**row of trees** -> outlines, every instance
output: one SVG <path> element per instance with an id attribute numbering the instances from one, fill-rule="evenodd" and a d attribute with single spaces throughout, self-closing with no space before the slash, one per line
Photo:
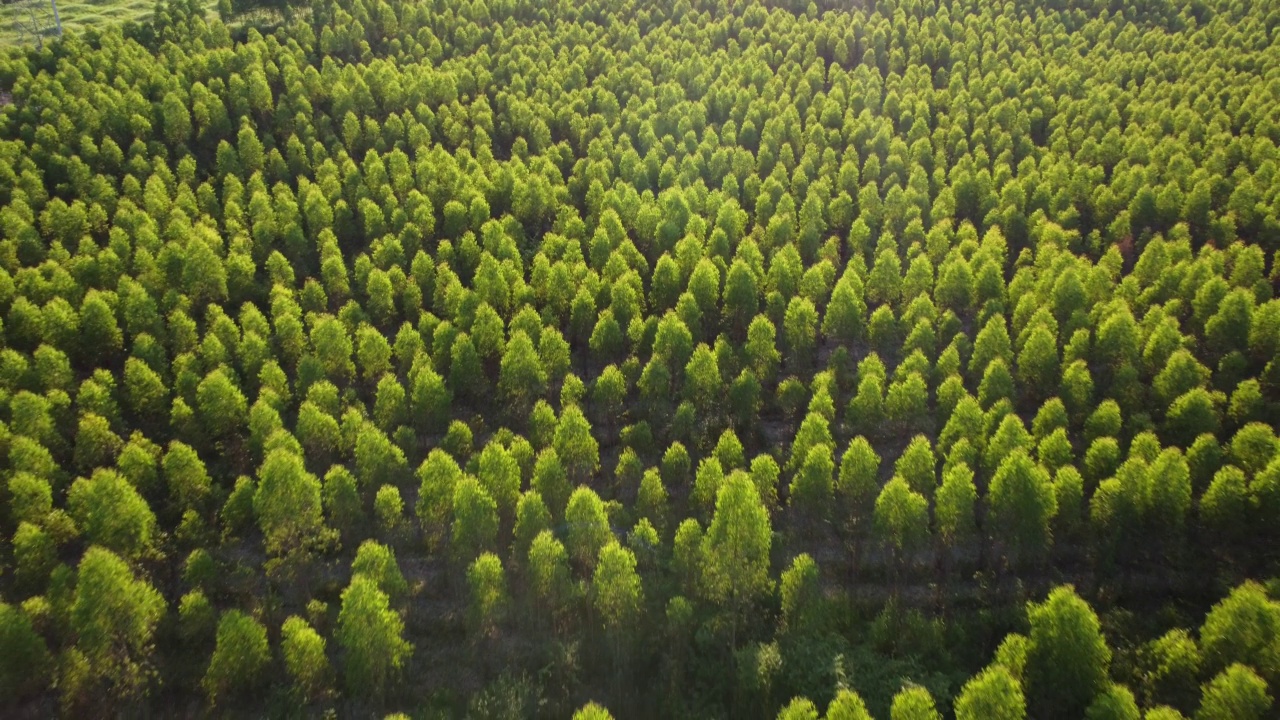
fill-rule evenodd
<path id="1" fill-rule="evenodd" d="M 1139 695 L 1126 686 L 1111 682 L 1109 670 L 1114 658 L 1095 613 L 1068 585 L 1053 590 L 1043 602 L 1027 605 L 1028 633 L 1007 635 L 996 652 L 994 661 L 964 684 L 952 708 L 956 720 L 1042 718 L 1148 718 L 1166 720 L 1189 717 L 1193 705 L 1195 719 L 1269 717 L 1273 702 L 1263 668 L 1271 664 L 1266 658 L 1275 644 L 1274 632 L 1268 625 L 1280 608 L 1259 585 L 1246 582 L 1211 609 L 1201 630 L 1199 642 L 1182 629 L 1172 630 L 1146 647 L 1149 671 Z M 909 685 L 894 696 L 888 716 L 894 720 L 929 720 L 943 717 L 927 688 Z M 826 709 L 825 718 L 871 718 L 858 693 L 840 688 Z M 778 715 L 779 720 L 817 720 L 820 716 L 812 700 L 796 697 Z M 1202 686 L 1197 706 L 1195 678 L 1205 673 L 1213 678 Z M 1139 696 L 1148 710 L 1139 710 Z"/>
<path id="2" fill-rule="evenodd" d="M 270 32 L 231 28 L 184 1 L 165 4 L 148 25 L 106 28 L 0 59 L 0 85 L 13 94 L 0 119 L 0 471 L 3 475 L 0 683 L 14 702 L 135 713 L 190 695 L 231 714 L 261 699 L 351 715 L 432 704 L 454 713 L 566 716 L 594 697 L 638 715 L 763 717 L 790 716 L 964 717 L 1255 717 L 1270 708 L 1274 601 L 1247 577 L 1269 577 L 1280 506 L 1280 262 L 1274 10 L 1235 3 L 890 2 L 850 10 L 830 3 L 319 1 Z"/>

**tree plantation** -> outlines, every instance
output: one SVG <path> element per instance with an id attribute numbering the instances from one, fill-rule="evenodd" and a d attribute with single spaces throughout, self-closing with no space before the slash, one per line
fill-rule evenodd
<path id="1" fill-rule="evenodd" d="M 754 720 L 1260 720 L 1280 715 L 1280 4 L 1243 0 L 353 0 L 205 5 L 165 0 L 149 22 L 100 27 L 0 55 L 0 472 L 0 714 L 6 717 L 727 718 Z"/>

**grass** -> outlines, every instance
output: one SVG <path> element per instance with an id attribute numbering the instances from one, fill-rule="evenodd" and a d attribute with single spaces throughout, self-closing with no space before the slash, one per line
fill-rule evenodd
<path id="1" fill-rule="evenodd" d="M 64 31 L 79 30 L 129 21 L 141 21 L 150 19 L 155 6 L 154 0 L 58 0 L 58 9 Z M 15 19 L 18 9 L 5 3 L 0 20 L 0 47 L 11 47 L 21 45 L 34 46 L 35 39 L 29 32 L 24 36 L 15 23 Z M 52 15 L 45 4 L 43 19 L 51 26 L 45 38 L 52 37 Z M 215 0 L 206 0 L 210 11 L 215 7 Z"/>

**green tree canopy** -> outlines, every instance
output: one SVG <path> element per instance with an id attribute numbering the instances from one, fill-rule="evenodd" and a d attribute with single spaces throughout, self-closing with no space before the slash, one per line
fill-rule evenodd
<path id="1" fill-rule="evenodd" d="M 76 638 L 76 649 L 87 661 L 91 681 L 112 687 L 112 695 L 133 698 L 145 690 L 150 674 L 150 660 L 156 628 L 165 608 L 164 598 L 145 580 L 138 578 L 125 562 L 109 550 L 95 546 L 88 549 L 81 560 L 75 585 L 75 595 L 71 610 L 71 626 Z"/>
<path id="2" fill-rule="evenodd" d="M 254 510 L 258 517 L 268 552 L 274 555 L 286 555 L 297 552 L 305 552 L 323 545 L 328 537 L 322 514 L 321 485 L 318 479 L 306 470 L 301 458 L 288 450 L 279 448 L 270 452 L 258 472 L 257 490 L 253 498 Z"/>
<path id="3" fill-rule="evenodd" d="M 1250 720 L 1266 717 L 1273 703 L 1273 699 L 1268 691 L 1266 682 L 1247 666 L 1236 663 L 1220 673 L 1204 686 L 1201 704 L 1195 716 L 1196 720 L 1216 720 L 1229 718 L 1243 720 Z"/>
<path id="4" fill-rule="evenodd" d="M 966 683 L 956 701 L 954 710 L 957 720 L 1023 720 L 1026 716 L 1026 704 L 1021 685 L 1006 669 L 999 666 L 993 666 L 974 677 Z"/>
<path id="5" fill-rule="evenodd" d="M 288 672 L 298 693 L 304 698 L 313 698 L 322 692 L 331 681 L 331 670 L 326 652 L 326 640 L 303 619 L 297 616 L 290 616 L 283 624 L 281 632 L 281 652 Z"/>
<path id="6" fill-rule="evenodd" d="M 768 514 L 749 478 L 742 473 L 734 473 L 721 487 L 716 499 L 715 513 L 704 539 L 706 560 L 705 587 L 708 598 L 715 602 L 729 604 L 735 630 L 738 617 L 748 604 L 773 587 L 769 572 L 769 556 L 772 539 L 772 532 Z"/>
<path id="7" fill-rule="evenodd" d="M 218 625 L 215 651 L 202 681 L 202 685 L 214 705 L 220 697 L 248 690 L 264 681 L 263 672 L 271 660 L 266 630 L 258 621 L 238 610 L 231 610 L 224 613 Z"/>
<path id="8" fill-rule="evenodd" d="M 377 696 L 384 692 L 390 679 L 402 670 L 412 651 L 412 645 L 403 639 L 403 621 L 389 606 L 389 598 L 378 587 L 374 580 L 363 574 L 356 574 L 341 595 L 341 608 L 337 621 L 336 639 L 345 652 L 345 678 L 348 690 L 356 695 Z"/>
<path id="9" fill-rule="evenodd" d="M 1032 711 L 1043 717 L 1079 717 L 1105 687 L 1112 654 L 1101 631 L 1100 622 L 1090 606 L 1076 594 L 1072 586 L 1062 586 L 1052 591 L 1042 604 L 1030 603 L 1027 610 L 1031 628 L 1026 664 L 1027 693 Z"/>

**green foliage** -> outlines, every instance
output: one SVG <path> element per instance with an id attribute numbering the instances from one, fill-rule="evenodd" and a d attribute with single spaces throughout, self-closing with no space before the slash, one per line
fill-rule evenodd
<path id="1" fill-rule="evenodd" d="M 801 697 L 795 698 L 781 710 L 777 716 L 778 720 L 818 720 L 820 716 L 816 707 L 811 700 Z"/>
<path id="2" fill-rule="evenodd" d="M 403 513 L 403 502 L 398 488 L 391 485 L 382 485 L 374 496 L 374 512 L 379 528 L 384 535 L 389 535 L 395 532 L 400 523 Z"/>
<path id="3" fill-rule="evenodd" d="M 556 427 L 553 444 L 558 455 L 569 475 L 571 481 L 582 482 L 599 468 L 599 445 L 591 433 L 591 426 L 576 405 L 571 405 L 563 410 Z"/>
<path id="4" fill-rule="evenodd" d="M 127 481 L 114 471 L 98 469 L 90 479 L 79 478 L 69 489 L 67 501 L 69 510 L 79 529 L 89 541 L 119 554 L 128 559 L 136 559 L 151 549 L 156 531 L 156 519 L 146 502 Z M 41 515 L 36 510 L 28 509 L 24 514 L 28 516 Z M 35 504 L 28 500 L 28 508 Z"/>
<path id="5" fill-rule="evenodd" d="M 928 497 L 932 496 L 937 484 L 933 449 L 926 437 L 919 435 L 912 440 L 895 463 L 895 472 L 905 480 L 913 491 Z"/>
<path id="6" fill-rule="evenodd" d="M 257 490 L 253 498 L 253 506 L 263 532 L 268 552 L 274 555 L 286 555 L 297 552 L 305 552 L 320 547 L 326 542 L 327 534 L 322 515 L 321 484 L 315 476 L 307 472 L 301 458 L 285 449 L 277 449 L 270 452 L 259 471 Z"/>
<path id="7" fill-rule="evenodd" d="M 169 488 L 171 497 L 179 508 L 190 508 L 201 504 L 211 490 L 211 481 L 204 463 L 193 448 L 179 441 L 172 441 L 163 458 L 162 465 L 164 476 Z"/>
<path id="8" fill-rule="evenodd" d="M 890 713 L 891 720 L 941 720 L 941 715 L 937 710 L 933 699 L 927 689 L 919 686 L 905 688 L 894 697 Z"/>
<path id="9" fill-rule="evenodd" d="M 910 553 L 920 548 L 928 538 L 928 499 L 912 490 L 900 476 L 895 476 L 884 487 L 875 502 L 874 521 L 875 532 L 880 541 L 896 554 Z"/>
<path id="10" fill-rule="evenodd" d="M 38 635 L 29 617 L 20 609 L 5 603 L 0 603 L 0 646 L 6 649 L 0 659 L 0 686 L 8 698 L 22 698 L 43 690 L 51 679 L 52 660 L 44 639 Z"/>
<path id="11" fill-rule="evenodd" d="M 1144 676 L 1148 696 L 1156 701 L 1162 701 L 1178 707 L 1192 707 L 1198 696 L 1196 679 L 1199 675 L 1202 661 L 1201 653 L 1195 641 L 1186 630 L 1174 629 L 1154 640 L 1143 648 L 1144 665 L 1147 669 Z"/>
<path id="12" fill-rule="evenodd" d="M 840 688 L 828 708 L 826 715 L 829 720 L 870 720 L 870 716 L 862 699 L 857 693 L 845 688 Z"/>
<path id="13" fill-rule="evenodd" d="M 548 448 L 540 452 L 535 463 L 531 485 L 540 494 L 555 517 L 561 517 L 565 506 L 568 501 L 571 489 L 565 469 L 554 448 Z"/>
<path id="14" fill-rule="evenodd" d="M 391 679 L 402 670 L 412 651 L 412 645 L 403 639 L 403 621 L 390 607 L 387 595 L 380 590 L 374 580 L 362 574 L 356 574 L 342 594 L 342 603 L 337 622 L 336 639 L 345 652 L 345 678 L 348 691 L 355 695 L 380 695 Z"/>
<path id="15" fill-rule="evenodd" d="M 505 575 L 500 559 L 492 553 L 484 553 L 474 560 L 468 568 L 466 576 L 471 598 L 471 620 L 482 634 L 492 634 L 501 622 L 509 603 L 506 587 Z"/>
<path id="16" fill-rule="evenodd" d="M 768 514 L 752 483 L 744 473 L 734 473 L 717 493 L 715 513 L 703 541 L 706 561 L 703 586 L 709 600 L 728 605 L 735 624 L 743 608 L 774 586 L 769 573 L 769 556 L 772 540 L 772 532 Z"/>
<path id="17" fill-rule="evenodd" d="M 626 632 L 641 611 L 645 599 L 640 579 L 636 572 L 636 559 L 631 550 L 623 548 L 614 540 L 601 548 L 592 578 L 592 602 L 608 632 L 617 634 Z"/>
<path id="18" fill-rule="evenodd" d="M 938 532 L 945 543 L 952 544 L 973 537 L 976 533 L 974 510 L 977 499 L 977 493 L 973 481 L 973 472 L 963 463 L 959 463 L 944 472 L 942 483 L 937 492 L 935 504 L 935 519 Z"/>
<path id="19" fill-rule="evenodd" d="M 535 596 L 553 616 L 557 614 L 572 590 L 568 555 L 562 543 L 548 530 L 544 530 L 533 539 L 528 555 L 528 571 L 531 585 Z"/>
<path id="20" fill-rule="evenodd" d="M 284 621 L 281 632 L 281 652 L 289 675 L 299 696 L 305 699 L 317 697 L 330 683 L 331 671 L 326 653 L 326 641 L 303 618 L 291 616 Z"/>
<path id="21" fill-rule="evenodd" d="M 394 604 L 404 599 L 409 589 L 397 563 L 395 553 L 391 548 L 371 540 L 367 540 L 358 547 L 351 569 L 352 576 L 364 575 L 374 580 L 378 587 Z"/>
<path id="22" fill-rule="evenodd" d="M 452 494 L 452 551 L 457 560 L 468 562 L 486 550 L 494 548 L 499 528 L 498 506 L 492 497 L 476 479 L 470 476 L 465 476 L 457 481 Z"/>
<path id="23" fill-rule="evenodd" d="M 591 702 L 576 711 L 572 716 L 572 720 L 612 720 L 612 716 L 607 709 L 597 703 Z"/>
<path id="24" fill-rule="evenodd" d="M 262 682 L 263 671 L 270 661 L 270 653 L 265 628 L 253 618 L 238 610 L 231 610 L 223 614 L 218 624 L 215 650 L 202 682 L 211 704 L 215 704 L 219 698 L 248 690 Z"/>
<path id="25" fill-rule="evenodd" d="M 1211 482 L 1200 500 L 1200 519 L 1207 527 L 1217 532 L 1222 539 L 1237 541 L 1241 539 L 1247 526 L 1252 502 L 1244 473 L 1234 466 L 1228 465 L 1215 473 Z"/>
<path id="26" fill-rule="evenodd" d="M 1280 603 L 1270 599 L 1262 586 L 1250 581 L 1237 586 L 1228 596 L 1214 606 L 1206 616 L 1200 632 L 1200 645 L 1204 660 L 1204 669 L 1211 673 L 1221 671 L 1234 661 L 1248 664 L 1267 677 L 1275 677 L 1280 667 Z"/>
<path id="27" fill-rule="evenodd" d="M 93 693 L 93 685 L 101 683 L 111 687 L 111 695 L 133 699 L 145 690 L 150 674 L 150 659 L 154 634 L 165 607 L 164 599 L 146 580 L 138 578 L 125 562 L 108 550 L 90 546 L 80 562 L 70 614 L 71 627 L 77 638 L 76 646 L 87 664 L 85 677 L 75 684 L 64 689 L 64 693 Z"/>
<path id="28" fill-rule="evenodd" d="M 956 701 L 955 712 L 957 720 L 1023 720 L 1026 716 L 1026 705 L 1021 685 L 1004 667 L 993 666 L 974 677 L 966 683 Z"/>
<path id="29" fill-rule="evenodd" d="M 593 568 L 601 549 L 613 539 L 613 535 L 604 505 L 597 494 L 589 488 L 579 486 L 570 496 L 564 515 L 564 522 L 567 527 L 566 540 L 570 554 L 579 565 L 588 569 Z"/>
<path id="30" fill-rule="evenodd" d="M 1023 450 L 1017 449 L 1001 462 L 992 479 L 988 493 L 988 500 L 991 512 L 991 525 L 997 537 L 1007 543 L 1011 556 L 1015 559 L 1028 556 L 1035 557 L 1047 551 L 1051 538 L 1050 522 L 1057 511 L 1056 500 L 1047 472 L 1033 463 Z"/>
<path id="31" fill-rule="evenodd" d="M 789 490 L 789 505 L 809 518 L 822 518 L 828 515 L 833 493 L 833 477 L 835 468 L 830 447 L 824 443 L 810 447 L 803 463 L 797 470 Z"/>
<path id="32" fill-rule="evenodd" d="M 1229 718 L 1243 720 L 1266 717 L 1273 703 L 1265 681 L 1247 666 L 1237 663 L 1229 667 L 1204 686 L 1200 707 L 1195 716 L 1196 720 L 1216 720 Z"/>
<path id="33" fill-rule="evenodd" d="M 478 457 L 478 477 L 487 492 L 498 504 L 500 511 L 507 517 L 513 516 L 519 496 L 521 483 L 521 473 L 518 464 L 505 447 L 494 441 L 489 441 Z"/>
<path id="34" fill-rule="evenodd" d="M 1089 720 L 1140 720 L 1140 712 L 1132 692 L 1122 685 L 1112 684 L 1096 697 L 1086 710 L 1085 717 Z"/>
<path id="35" fill-rule="evenodd" d="M 956 717 L 1165 717 L 1201 706 L 1200 717 L 1265 716 L 1279 670 L 1271 595 L 1250 580 L 1277 576 L 1280 505 L 1280 306 L 1276 14 L 1269 3 L 1055 0 L 1017 2 L 489 2 L 268 4 L 106 3 L 87 12 L 72 0 L 64 37 L 0 60 L 0 457 L 6 458 L 0 645 L 16 659 L 0 670 L 13 714 L 61 714 L 152 715 L 165 704 L 225 714 L 235 693 L 316 714 L 569 715 L 589 695 L 641 717 L 762 717 L 869 717 L 856 686 L 879 717 L 932 717 L 957 691 Z M 1085 586 L 1103 621 L 1067 590 L 1029 608 L 1030 636 L 997 634 L 1020 626 L 1020 603 L 1047 578 Z M 1209 588 L 1234 587 L 1191 638 Z M 353 573 L 338 613 L 335 568 Z M 280 628 L 281 664 L 273 660 L 265 628 Z M 410 639 L 423 650 L 421 668 L 407 666 Z M 1113 674 L 1100 627 L 1117 642 Z"/>
<path id="36" fill-rule="evenodd" d="M 1104 690 L 1112 654 L 1101 631 L 1098 619 L 1088 604 L 1077 595 L 1072 587 L 1064 586 L 1053 590 L 1043 604 L 1030 603 L 1027 609 L 1031 630 L 1026 659 L 1026 684 L 1032 712 L 1039 717 L 1080 717 L 1096 696 Z"/>
<path id="37" fill-rule="evenodd" d="M 803 633 L 811 630 L 818 619 L 818 614 L 820 599 L 819 574 L 817 565 L 809 554 L 803 553 L 793 558 L 790 567 L 782 573 L 779 585 L 782 614 L 782 625 L 788 633 Z"/>
<path id="38" fill-rule="evenodd" d="M 873 500 L 877 491 L 878 477 L 881 459 L 869 441 L 864 437 L 858 436 L 851 441 L 841 460 L 836 486 L 837 492 L 851 508 L 864 508 Z M 858 515 L 851 513 L 854 518 Z"/>

